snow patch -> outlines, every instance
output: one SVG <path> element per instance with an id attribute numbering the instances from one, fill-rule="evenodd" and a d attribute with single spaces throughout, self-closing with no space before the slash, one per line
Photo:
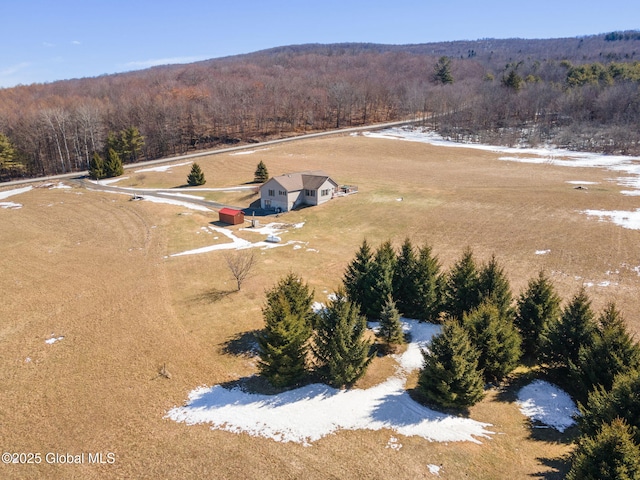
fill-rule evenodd
<path id="1" fill-rule="evenodd" d="M 391 436 L 385 448 L 389 448 L 396 451 L 400 450 L 402 448 L 402 444 L 398 442 L 398 438 Z"/>
<path id="2" fill-rule="evenodd" d="M 53 344 L 64 339 L 64 336 L 60 336 L 56 337 L 54 333 L 52 333 L 50 338 L 46 340 L 45 341 L 46 344 Z"/>
<path id="3" fill-rule="evenodd" d="M 430 473 L 436 476 L 439 476 L 440 470 L 440 466 L 432 464 L 427 465 L 427 469 L 428 468 Z"/>
<path id="4" fill-rule="evenodd" d="M 0 208 L 7 209 L 19 209 L 23 207 L 23 205 L 18 203 L 12 202 L 0 202 Z"/>
<path id="5" fill-rule="evenodd" d="M 617 225 L 621 226 L 628 229 L 640 230 L 640 209 L 636 209 L 635 211 L 623 211 L 585 210 L 581 213 L 591 216 L 595 216 L 599 218 L 599 221 L 604 221 L 608 219 Z"/>
<path id="6" fill-rule="evenodd" d="M 2 200 L 10 197 L 16 195 L 24 193 L 29 191 L 34 187 L 30 186 L 26 186 L 28 187 L 23 187 L 21 188 L 3 191 L 0 191 L 0 200 Z"/>
<path id="7" fill-rule="evenodd" d="M 143 200 L 155 203 L 161 203 L 175 205 L 187 208 L 194 210 L 208 212 L 212 210 L 204 206 L 184 201 L 167 198 L 151 196 L 142 196 Z"/>
<path id="8" fill-rule="evenodd" d="M 165 165 L 156 167 L 152 167 L 136 170 L 135 169 L 134 173 L 153 172 L 169 172 L 172 168 L 177 167 L 188 165 L 194 162 L 190 161 L 186 162 L 177 164 Z"/>
<path id="9" fill-rule="evenodd" d="M 531 419 L 554 428 L 562 433 L 569 427 L 575 424 L 574 417 L 579 414 L 577 407 L 569 395 L 558 387 L 542 380 L 537 380 L 519 390 L 517 403 L 522 413 Z"/>
<path id="10" fill-rule="evenodd" d="M 535 253 L 537 255 L 545 255 L 551 252 L 551 250 L 550 249 L 547 249 L 543 250 L 536 250 Z"/>
<path id="11" fill-rule="evenodd" d="M 276 395 L 266 395 L 246 392 L 239 388 L 227 389 L 219 385 L 195 388 L 189 395 L 185 406 L 173 408 L 167 412 L 166 417 L 189 425 L 206 423 L 215 429 L 272 439 L 279 442 L 295 442 L 307 446 L 325 436 L 344 430 L 372 430 L 389 429 L 403 436 L 419 436 L 431 441 L 466 441 L 480 443 L 479 438 L 490 438 L 489 424 L 437 412 L 415 402 L 405 390 L 406 376 L 415 363 L 409 360 L 413 353 L 398 356 L 405 367 L 384 382 L 371 388 L 340 390 L 321 384 L 312 384 Z M 403 327 L 412 334 L 411 352 L 420 345 L 426 345 L 438 326 L 430 326 L 411 320 L 404 320 Z"/>

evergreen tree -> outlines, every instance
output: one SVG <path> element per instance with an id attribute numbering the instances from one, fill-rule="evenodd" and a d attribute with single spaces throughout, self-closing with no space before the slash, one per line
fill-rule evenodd
<path id="1" fill-rule="evenodd" d="M 512 317 L 513 313 L 512 305 L 513 297 L 511 291 L 510 285 L 503 268 L 498 263 L 494 254 L 488 263 L 484 264 L 480 270 L 479 275 L 479 283 L 481 299 L 489 302 L 496 306 L 503 317 Z"/>
<path id="2" fill-rule="evenodd" d="M 588 392 L 598 385 L 602 386 L 606 390 L 610 390 L 617 375 L 631 370 L 640 368 L 640 348 L 633 340 L 627 331 L 624 320 L 613 303 L 609 303 L 599 317 L 596 331 L 593 337 L 593 341 L 581 348 L 578 362 L 572 366 L 572 376 L 575 380 L 576 386 L 580 388 L 580 395 L 585 399 Z"/>
<path id="3" fill-rule="evenodd" d="M 22 173 L 26 167 L 19 161 L 18 152 L 8 137 L 0 133 L 0 179 L 5 175 L 11 176 L 13 175 Z"/>
<path id="4" fill-rule="evenodd" d="M 552 283 L 547 278 L 541 270 L 537 278 L 529 280 L 527 289 L 518 297 L 515 323 L 522 337 L 523 343 L 523 353 L 531 358 L 537 356 L 542 341 L 541 336 L 549 324 L 556 321 L 560 313 L 560 298 L 556 293 Z"/>
<path id="5" fill-rule="evenodd" d="M 449 320 L 443 324 L 442 333 L 433 339 L 428 350 L 423 350 L 424 364 L 419 377 L 417 390 L 428 402 L 446 408 L 464 409 L 475 404 L 484 397 L 483 380 L 483 373 L 478 369 L 479 353 L 470 341 L 467 331 L 454 320 Z"/>
<path id="6" fill-rule="evenodd" d="M 610 423 L 605 423 L 595 437 L 582 437 L 573 456 L 571 469 L 567 476 L 567 480 L 640 480 L 640 447 L 634 442 L 628 425 L 621 419 L 617 418 Z"/>
<path id="7" fill-rule="evenodd" d="M 120 145 L 121 149 L 120 156 L 130 162 L 136 162 L 144 144 L 144 138 L 137 127 L 132 126 L 122 131 L 120 135 Z"/>
<path id="8" fill-rule="evenodd" d="M 90 161 L 88 173 L 90 178 L 98 180 L 106 177 L 104 161 L 101 156 L 95 151 Z"/>
<path id="9" fill-rule="evenodd" d="M 416 298 L 418 295 L 416 277 L 417 258 L 412 244 L 410 239 L 406 238 L 395 263 L 392 282 L 393 284 L 393 297 L 396 301 L 397 305 L 408 318 L 417 318 L 418 312 L 416 308 Z"/>
<path id="10" fill-rule="evenodd" d="M 361 315 L 358 306 L 347 299 L 344 291 L 340 290 L 335 294 L 335 298 L 331 301 L 326 309 L 320 313 L 312 350 L 316 361 L 317 372 L 324 381 L 336 387 L 352 386 L 359 379 L 363 376 L 373 357 L 369 352 L 371 343 L 364 338 L 367 326 L 365 318 Z"/>
<path id="11" fill-rule="evenodd" d="M 504 86 L 517 92 L 521 89 L 524 82 L 521 76 L 517 74 L 515 69 L 512 69 L 508 75 L 502 77 L 502 83 Z"/>
<path id="12" fill-rule="evenodd" d="M 480 281 L 477 266 L 471 249 L 467 247 L 464 252 L 460 260 L 453 266 L 448 275 L 445 290 L 445 311 L 449 316 L 461 320 L 464 314 L 479 306 L 481 301 L 480 292 Z"/>
<path id="13" fill-rule="evenodd" d="M 593 335 L 596 329 L 593 313 L 590 306 L 590 300 L 582 288 L 564 309 L 560 318 L 553 322 L 549 323 L 547 330 L 543 334 L 542 358 L 547 364 L 558 367 L 571 367 L 579 362 L 580 349 L 590 347 L 593 341 Z"/>
<path id="14" fill-rule="evenodd" d="M 480 354 L 478 366 L 484 373 L 484 377 L 487 382 L 499 382 L 518 366 L 521 355 L 521 339 L 511 319 L 503 315 L 498 307 L 490 303 L 483 303 L 464 317 L 464 325 L 469 333 L 469 337 Z"/>
<path id="15" fill-rule="evenodd" d="M 109 153 L 109 150 L 113 149 L 117 153 L 120 155 L 123 151 L 122 135 L 111 131 L 110 130 L 105 141 L 104 152 L 105 157 L 108 157 Z"/>
<path id="16" fill-rule="evenodd" d="M 438 60 L 434 68 L 434 79 L 437 83 L 444 84 L 452 84 L 454 81 L 451 71 L 451 59 L 445 56 L 441 56 Z"/>
<path id="17" fill-rule="evenodd" d="M 205 177 L 198 163 L 193 163 L 192 167 L 187 179 L 187 183 L 191 186 L 195 186 L 204 185 L 206 181 Z"/>
<path id="18" fill-rule="evenodd" d="M 432 255 L 432 248 L 426 244 L 420 248 L 413 279 L 415 283 L 416 296 L 412 299 L 410 303 L 417 319 L 435 323 L 439 321 L 443 306 L 443 291 L 444 279 L 440 269 L 440 265 L 436 256 Z"/>
<path id="19" fill-rule="evenodd" d="M 266 166 L 263 161 L 260 161 L 255 171 L 254 177 L 254 181 L 257 183 L 262 183 L 266 182 L 269 178 L 269 174 Z"/>
<path id="20" fill-rule="evenodd" d="M 347 267 L 346 271 L 343 278 L 343 282 L 347 297 L 351 301 L 359 306 L 362 312 L 366 314 L 366 307 L 370 302 L 373 289 L 373 254 L 369 245 L 365 238 L 354 259 Z"/>
<path id="21" fill-rule="evenodd" d="M 378 334 L 385 344 L 385 349 L 389 352 L 395 350 L 396 346 L 404 343 L 404 336 L 402 327 L 402 323 L 400 320 L 400 314 L 392 297 L 389 295 L 380 316 L 380 328 Z"/>
<path id="22" fill-rule="evenodd" d="M 363 308 L 367 317 L 372 318 L 379 318 L 387 298 L 393 295 L 393 278 L 396 260 L 396 254 L 390 241 L 385 241 L 378 248 L 374 256 L 372 266 L 372 276 L 373 282 L 371 294 L 369 301 Z"/>
<path id="23" fill-rule="evenodd" d="M 265 321 L 265 329 L 258 335 L 259 357 L 258 367 L 261 374 L 269 380 L 271 384 L 277 387 L 293 386 L 299 383 L 307 373 L 306 360 L 308 348 L 308 341 L 312 332 L 309 319 L 312 314 L 311 307 L 311 296 L 308 291 L 308 287 L 297 277 L 291 273 L 266 293 L 267 304 L 263 309 L 263 314 Z"/>
<path id="24" fill-rule="evenodd" d="M 582 435 L 594 437 L 598 432 L 603 424 L 612 422 L 617 417 L 624 419 L 629 426 L 635 442 L 640 445 L 640 371 L 635 370 L 619 374 L 614 380 L 611 390 L 607 391 L 602 387 L 598 387 L 589 393 L 586 405 L 579 405 L 581 415 L 577 418 L 578 426 Z"/>
<path id="25" fill-rule="evenodd" d="M 119 155 L 114 149 L 110 148 L 108 151 L 107 158 L 104 165 L 105 176 L 109 178 L 119 176 L 123 174 L 124 172 L 122 161 Z"/>

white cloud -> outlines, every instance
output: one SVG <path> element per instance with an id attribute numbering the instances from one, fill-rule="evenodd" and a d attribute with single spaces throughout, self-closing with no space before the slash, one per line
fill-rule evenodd
<path id="1" fill-rule="evenodd" d="M 81 42 L 77 40 L 75 40 L 71 41 L 71 44 L 74 45 L 79 45 L 83 44 Z"/>
<path id="2" fill-rule="evenodd" d="M 10 76 L 15 74 L 22 70 L 23 70 L 31 65 L 27 62 L 23 62 L 16 65 L 10 66 L 2 70 L 0 70 L 0 78 Z"/>
<path id="3" fill-rule="evenodd" d="M 46 48 L 50 48 L 55 47 L 55 44 L 48 42 L 43 42 L 44 43 L 42 45 Z"/>

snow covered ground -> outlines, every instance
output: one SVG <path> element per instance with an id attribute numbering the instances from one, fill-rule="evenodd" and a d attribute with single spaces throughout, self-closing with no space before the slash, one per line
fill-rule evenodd
<path id="1" fill-rule="evenodd" d="M 175 407 L 167 412 L 166 417 L 187 424 L 210 424 L 211 428 L 268 438 L 281 442 L 295 442 L 308 446 L 325 436 L 344 430 L 379 430 L 385 428 L 403 436 L 418 436 L 428 440 L 444 442 L 466 441 L 481 443 L 479 439 L 488 438 L 494 433 L 488 429 L 492 425 L 466 418 L 449 415 L 435 411 L 415 402 L 405 390 L 406 375 L 422 366 L 421 349 L 427 347 L 432 337 L 440 332 L 440 326 L 403 318 L 403 329 L 412 336 L 406 352 L 395 357 L 399 365 L 395 374 L 384 382 L 368 389 L 338 390 L 323 384 L 313 384 L 276 395 L 267 395 L 246 392 L 239 387 L 227 389 L 219 385 L 198 387 L 191 392 L 184 406 Z M 562 431 L 574 423 L 573 417 L 577 412 L 576 406 L 567 394 L 555 386 L 537 379 L 518 393 L 518 403 L 523 414 L 535 420 Z M 398 450 L 403 446 L 393 435 L 385 448 Z M 434 464 L 432 473 L 436 474 L 440 471 Z M 378 324 L 370 324 L 370 328 L 376 329 Z"/>
<path id="2" fill-rule="evenodd" d="M 541 380 L 537 380 L 519 390 L 517 402 L 522 413 L 526 416 L 533 420 L 554 428 L 559 431 L 563 432 L 575 423 L 574 417 L 579 413 L 575 404 L 568 394 L 554 385 Z"/>
<path id="3" fill-rule="evenodd" d="M 420 436 L 431 441 L 468 441 L 480 443 L 479 438 L 488 438 L 493 433 L 487 429 L 491 425 L 470 419 L 443 414 L 416 403 L 405 390 L 406 374 L 421 365 L 420 347 L 428 344 L 433 335 L 439 333 L 439 326 L 403 319 L 405 330 L 412 335 L 412 341 L 405 353 L 397 356 L 399 366 L 395 375 L 378 385 L 367 389 L 338 390 L 322 384 L 313 384 L 276 395 L 265 395 L 245 392 L 239 388 L 226 389 L 218 385 L 211 387 L 199 387 L 192 391 L 185 406 L 172 408 L 167 414 L 168 418 L 189 424 L 208 423 L 214 428 L 237 433 L 242 432 L 283 442 L 295 442 L 307 445 L 339 430 L 377 430 L 385 428 L 406 436 Z M 392 448 L 399 449 L 401 445 L 393 441 Z"/>
<path id="4" fill-rule="evenodd" d="M 553 147 L 533 148 L 519 148 L 496 146 L 468 143 L 458 143 L 446 140 L 436 133 L 427 130 L 402 128 L 397 127 L 375 132 L 366 132 L 362 135 L 373 138 L 379 138 L 426 143 L 438 146 L 464 148 L 469 148 L 506 154 L 499 160 L 525 163 L 544 164 L 566 167 L 579 167 L 604 168 L 614 172 L 618 175 L 617 184 L 631 188 L 621 192 L 625 195 L 640 196 L 640 157 L 613 155 L 608 155 L 586 152 L 577 152 Z M 597 217 L 602 221 L 609 220 L 624 228 L 640 230 L 640 209 L 629 211 L 611 211 L 590 209 L 579 213 Z M 593 183 L 574 180 L 567 182 L 572 184 L 587 185 Z"/>
<path id="5" fill-rule="evenodd" d="M 27 192 L 32 189 L 32 186 L 28 186 L 20 188 L 4 191 L 0 191 L 0 200 L 6 199 L 12 196 Z M 13 202 L 0 202 L 0 208 L 9 209 L 18 209 L 22 207 L 22 204 L 17 203 Z"/>

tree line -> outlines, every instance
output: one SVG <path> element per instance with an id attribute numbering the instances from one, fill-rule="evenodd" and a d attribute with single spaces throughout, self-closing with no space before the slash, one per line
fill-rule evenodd
<path id="1" fill-rule="evenodd" d="M 486 384 L 500 384 L 520 365 L 538 368 L 543 376 L 556 382 L 577 400 L 581 415 L 577 418 L 579 434 L 568 478 L 637 478 L 640 472 L 640 347 L 629 334 L 623 316 L 612 302 L 599 313 L 594 312 L 586 291 L 582 287 L 564 306 L 551 281 L 541 270 L 517 297 L 513 295 L 507 276 L 495 256 L 480 265 L 468 247 L 448 271 L 443 271 L 437 258 L 427 244 L 415 248 L 407 238 L 397 252 L 388 240 L 373 250 L 365 239 L 346 269 L 341 286 L 326 308 L 317 313 L 312 310 L 313 293 L 300 277 L 290 274 L 267 292 L 267 302 L 263 310 L 266 326 L 259 338 L 260 372 L 277 387 L 289 387 L 317 379 L 338 387 L 352 386 L 365 372 L 375 352 L 372 341 L 365 338 L 366 320 L 380 320 L 378 352 L 389 353 L 405 341 L 400 322 L 400 311 L 406 316 L 442 324 L 442 331 L 423 352 L 424 362 L 415 392 L 415 399 L 435 408 L 463 411 L 484 398 Z"/>
<path id="2" fill-rule="evenodd" d="M 550 142 L 571 148 L 622 153 L 638 153 L 637 123 L 640 118 L 640 101 L 637 60 L 638 40 L 608 41 L 602 36 L 542 41 L 517 39 L 400 46 L 359 44 L 289 47 L 235 57 L 108 76 L 0 89 L 0 144 L 10 144 L 10 148 L 0 148 L 0 181 L 15 177 L 57 174 L 88 169 L 95 152 L 105 157 L 114 132 L 138 131 L 137 140 L 120 154 L 124 163 L 186 153 L 192 150 L 322 130 L 400 119 L 420 119 L 451 139 L 509 144 Z"/>

